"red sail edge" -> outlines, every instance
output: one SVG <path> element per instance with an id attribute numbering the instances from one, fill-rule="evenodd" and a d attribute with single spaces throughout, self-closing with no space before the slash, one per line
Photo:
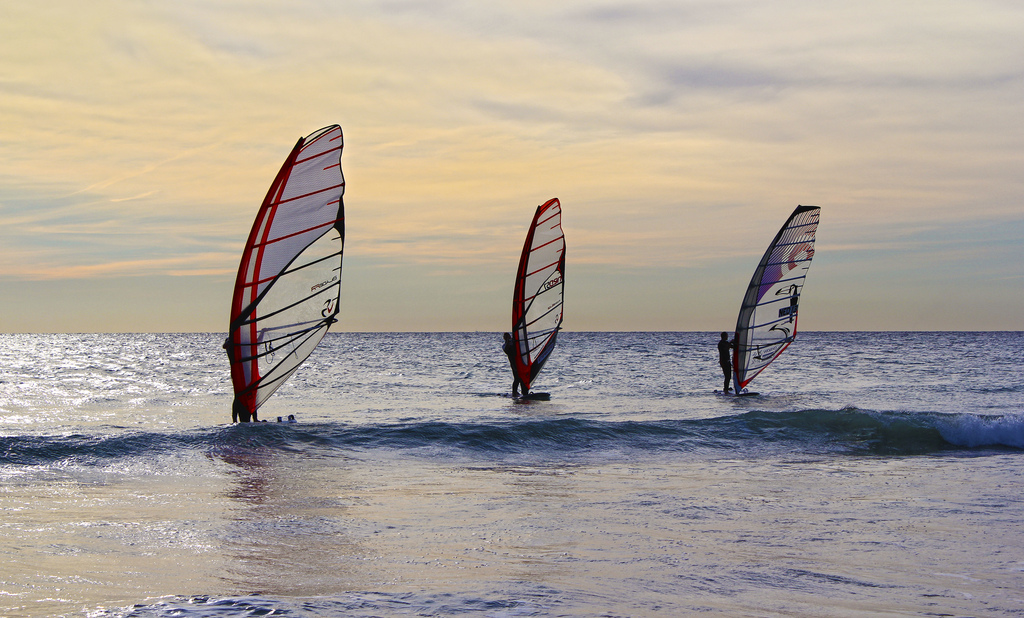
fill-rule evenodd
<path id="1" fill-rule="evenodd" d="M 258 290 L 257 286 L 250 283 L 247 273 L 258 273 L 260 264 L 273 217 L 281 198 L 281 194 L 306 138 L 299 138 L 293 149 L 276 176 L 261 205 L 249 234 L 236 277 L 231 312 L 231 325 L 229 336 L 233 334 L 236 328 L 250 328 L 250 341 L 256 341 L 256 322 L 251 319 Z M 255 344 L 245 345 L 233 345 L 228 350 L 230 360 L 232 383 L 236 397 L 251 415 L 255 410 L 256 390 L 250 387 L 260 380 L 259 359 Z M 243 319 L 249 324 L 234 325 Z"/>

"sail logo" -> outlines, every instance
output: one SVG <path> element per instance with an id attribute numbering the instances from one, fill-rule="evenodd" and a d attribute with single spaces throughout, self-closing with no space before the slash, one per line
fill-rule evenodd
<path id="1" fill-rule="evenodd" d="M 792 247 L 786 259 L 786 268 L 788 272 L 795 269 L 803 262 L 808 262 L 813 258 L 814 254 L 813 242 L 814 238 L 812 233 L 809 240 L 802 243 L 804 244 L 797 244 Z"/>
<path id="2" fill-rule="evenodd" d="M 322 282 L 312 286 L 311 288 L 311 292 L 314 292 L 337 281 L 339 276 L 335 275 L 331 280 Z"/>
<path id="3" fill-rule="evenodd" d="M 755 346 L 753 359 L 760 361 L 770 361 L 780 352 L 781 344 L 772 344 L 768 346 Z"/>
<path id="4" fill-rule="evenodd" d="M 542 289 L 546 290 L 550 289 L 558 285 L 562 282 L 562 278 L 560 275 L 552 279 L 545 282 Z"/>
<path id="5" fill-rule="evenodd" d="M 791 295 L 789 299 L 790 305 L 779 309 L 778 317 L 780 318 L 789 317 L 791 322 L 795 319 L 799 298 L 800 286 L 796 284 L 792 284 L 787 287 L 776 291 L 776 297 L 785 294 Z"/>

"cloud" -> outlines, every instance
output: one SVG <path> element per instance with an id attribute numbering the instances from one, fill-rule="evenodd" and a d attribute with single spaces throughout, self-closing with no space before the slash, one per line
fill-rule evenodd
<path id="1" fill-rule="evenodd" d="M 253 215 L 294 140 L 334 121 L 344 126 L 348 247 L 365 267 L 454 274 L 471 262 L 480 281 L 503 279 L 535 205 L 557 195 L 563 202 L 570 257 L 587 277 L 615 269 L 628 283 L 651 268 L 695 293 L 762 251 L 769 236 L 798 202 L 823 205 L 822 246 L 852 263 L 899 247 L 899 264 L 870 263 L 892 281 L 903 264 L 945 263 L 955 230 L 993 239 L 987 251 L 1003 259 L 1019 256 L 1024 128 L 1021 117 L 1024 10 L 1011 1 L 817 3 L 806 1 L 711 0 L 618 2 L 296 1 L 138 3 L 125 0 L 98 0 L 87 9 L 69 1 L 13 4 L 0 27 L 0 124 L 6 128 L 0 147 L 5 166 L 0 184 L 0 280 L 66 276 L 98 278 L 233 272 Z M 1004 266 L 999 280 L 1014 280 L 1022 267 Z M 600 323 L 629 319 L 618 312 Z"/>

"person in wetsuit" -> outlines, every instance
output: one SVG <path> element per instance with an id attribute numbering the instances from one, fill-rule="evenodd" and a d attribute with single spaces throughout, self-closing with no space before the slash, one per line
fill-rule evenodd
<path id="1" fill-rule="evenodd" d="M 720 360 L 720 365 L 724 375 L 724 380 L 723 393 L 730 393 L 730 383 L 732 374 L 731 353 L 735 346 L 735 340 L 729 341 L 727 332 L 721 332 L 721 339 L 718 343 L 718 348 Z"/>
<path id="2" fill-rule="evenodd" d="M 502 350 L 507 356 L 510 363 L 513 375 L 512 396 L 519 397 L 519 389 L 522 383 L 516 370 L 515 357 L 516 353 L 515 344 L 510 333 L 506 332 L 504 335 L 504 342 L 502 346 Z M 525 397 L 527 393 L 524 388 L 522 395 Z"/>

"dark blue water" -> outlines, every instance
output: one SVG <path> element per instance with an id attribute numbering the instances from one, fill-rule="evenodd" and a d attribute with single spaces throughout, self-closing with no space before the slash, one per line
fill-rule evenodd
<path id="1" fill-rule="evenodd" d="M 123 458 L 146 457 L 187 450 L 216 454 L 224 449 L 251 448 L 328 457 L 337 452 L 359 452 L 387 449 L 409 456 L 456 458 L 466 462 L 506 458 L 514 459 L 541 454 L 553 460 L 587 462 L 599 452 L 628 451 L 637 457 L 671 454 L 696 459 L 718 457 L 722 450 L 743 451 L 756 458 L 797 452 L 809 455 L 944 455 L 975 453 L 981 447 L 1011 452 L 1024 447 L 1024 416 L 874 412 L 847 409 L 784 412 L 752 411 L 718 418 L 650 421 L 606 421 L 574 418 L 534 419 L 484 423 L 418 422 L 362 425 L 343 423 L 262 424 L 257 430 L 243 425 L 178 432 L 123 431 L 107 434 L 0 436 L 0 453 L 5 464 L 47 466 L 75 463 L 94 465 Z"/>

